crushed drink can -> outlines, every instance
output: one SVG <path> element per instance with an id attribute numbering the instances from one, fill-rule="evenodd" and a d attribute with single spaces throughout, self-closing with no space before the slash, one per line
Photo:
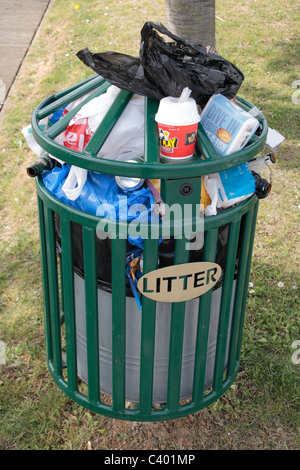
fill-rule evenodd
<path id="1" fill-rule="evenodd" d="M 142 187 L 145 181 L 145 179 L 133 177 L 119 176 L 115 176 L 115 180 L 119 187 L 124 190 L 127 191 L 133 191 L 138 189 Z M 135 159 L 128 160 L 129 163 L 137 163 L 143 160 L 141 158 L 137 158 Z"/>

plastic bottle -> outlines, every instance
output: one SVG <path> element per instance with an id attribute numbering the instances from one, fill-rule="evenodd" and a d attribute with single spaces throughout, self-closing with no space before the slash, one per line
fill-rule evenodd
<path id="1" fill-rule="evenodd" d="M 257 173 L 259 173 L 265 169 L 265 168 L 270 167 L 276 162 L 275 156 L 271 153 L 265 155 L 251 159 L 248 163 L 248 169 Z"/>
<path id="2" fill-rule="evenodd" d="M 255 193 L 258 199 L 261 199 L 267 197 L 271 190 L 272 184 L 263 178 L 258 174 L 256 172 L 252 171 L 252 173 L 255 179 Z"/>
<path id="3" fill-rule="evenodd" d="M 40 156 L 32 165 L 27 168 L 27 173 L 30 177 L 34 177 L 38 176 L 44 172 L 42 171 L 53 169 L 56 165 L 57 164 L 56 160 L 51 158 L 48 154 L 45 153 Z"/>

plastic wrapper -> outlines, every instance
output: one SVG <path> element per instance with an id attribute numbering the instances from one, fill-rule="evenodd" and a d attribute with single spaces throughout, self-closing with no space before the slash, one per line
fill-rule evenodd
<path id="1" fill-rule="evenodd" d="M 213 94 L 220 93 L 230 99 L 236 95 L 245 77 L 238 67 L 219 55 L 206 51 L 206 47 L 189 42 L 171 33 L 160 23 L 146 22 L 141 31 L 141 41 L 139 58 L 115 52 L 93 53 L 86 48 L 78 52 L 77 56 L 88 66 L 111 83 L 123 89 L 159 100 L 167 96 L 179 97 L 185 86 L 192 90 L 191 96 L 199 105 L 204 106 Z M 169 37 L 172 41 L 166 42 L 158 32 Z"/>
<path id="2" fill-rule="evenodd" d="M 127 160 L 134 155 L 142 155 L 144 150 L 144 101 L 140 96 L 134 95 L 131 99 L 96 156 L 102 158 L 122 160 Z M 83 106 L 73 118 L 63 133 L 57 138 L 57 142 L 66 147 L 81 152 L 85 148 L 97 128 L 102 121 L 120 91 L 119 87 L 111 86 L 105 93 L 93 99 Z M 66 111 L 72 110 L 68 107 Z"/>
<path id="3" fill-rule="evenodd" d="M 32 133 L 31 124 L 28 125 L 22 129 L 22 132 L 25 138 L 27 144 L 32 151 L 39 157 L 44 153 L 45 153 L 44 149 L 37 143 Z M 42 130 L 45 130 L 47 126 L 47 119 L 42 119 L 44 120 L 41 120 L 39 125 Z"/>

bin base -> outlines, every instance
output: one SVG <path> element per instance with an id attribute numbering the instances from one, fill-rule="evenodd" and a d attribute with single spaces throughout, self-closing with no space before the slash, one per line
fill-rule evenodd
<path id="1" fill-rule="evenodd" d="M 138 309 L 135 299 L 131 297 L 126 297 L 126 358 L 125 397 L 128 402 L 139 402 L 140 361 L 141 325 L 142 312 Z M 156 313 L 155 348 L 153 386 L 153 404 L 167 403 L 167 388 L 168 366 L 170 334 L 171 311 L 172 303 L 157 302 Z M 108 396 L 112 396 L 112 297 L 111 293 L 98 289 L 99 352 L 100 386 L 100 391 Z M 199 298 L 186 301 L 181 379 L 180 400 L 192 397 L 195 353 Z M 74 272 L 77 356 L 78 376 L 88 384 L 87 369 L 87 348 L 85 318 L 85 298 L 84 279 Z M 213 290 L 211 304 L 205 380 L 205 389 L 212 387 L 214 368 L 222 287 Z M 233 287 L 229 323 L 227 334 L 227 344 L 225 362 L 225 370 L 227 363 L 235 287 L 235 281 Z"/>

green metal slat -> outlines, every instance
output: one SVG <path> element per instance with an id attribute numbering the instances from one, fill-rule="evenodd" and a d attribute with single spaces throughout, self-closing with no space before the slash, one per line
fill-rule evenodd
<path id="1" fill-rule="evenodd" d="M 150 98 L 145 97 L 145 127 L 144 148 L 145 154 L 144 156 L 145 162 L 152 163 L 150 162 L 157 163 L 159 160 L 159 144 L 157 128 L 157 124 L 155 120 L 155 115 L 158 109 L 158 101 Z"/>
<path id="2" fill-rule="evenodd" d="M 41 177 L 36 178 L 38 196 L 44 201 L 44 203 L 58 214 L 65 217 L 65 211 L 67 211 L 68 215 L 73 222 L 91 227 L 97 227 L 100 219 L 96 216 L 91 214 L 85 213 L 78 209 L 76 209 L 60 201 L 47 190 L 44 185 Z M 228 209 L 213 217 L 205 217 L 204 222 L 205 230 L 211 230 L 229 223 L 238 216 L 241 216 L 249 211 L 255 204 L 257 200 L 256 196 L 253 196 L 248 199 L 233 207 Z M 123 222 L 118 222 L 120 232 L 127 233 L 127 229 Z M 151 230 L 143 232 L 143 237 L 145 232 L 151 234 L 152 227 L 148 224 Z M 124 224 L 124 230 L 120 227 Z M 156 229 L 153 230 L 156 237 Z M 133 230 L 132 235 L 137 233 Z M 142 228 L 143 224 L 141 222 L 140 227 Z M 133 168 L 134 165 L 128 164 Z M 122 165 L 125 162 L 121 162 Z M 130 230 L 130 224 L 128 228 Z"/>
<path id="3" fill-rule="evenodd" d="M 254 212 L 253 208 L 243 216 L 241 224 L 240 237 L 241 243 L 239 256 L 237 280 L 236 281 L 236 289 L 233 309 L 230 344 L 228 358 L 227 377 L 231 376 L 234 374 L 238 360 L 237 359 L 237 346 L 241 307 L 244 289 L 247 289 L 245 282 L 247 263 L 251 234 L 251 229 Z"/>
<path id="4" fill-rule="evenodd" d="M 49 285 L 48 278 L 47 255 L 47 243 L 45 229 L 44 208 L 44 204 L 41 198 L 39 197 L 37 198 L 38 202 L 39 224 L 40 230 L 41 252 L 42 278 L 43 282 L 44 305 L 45 313 L 45 327 L 46 337 L 47 357 L 47 361 L 52 360 L 53 356 L 52 339 L 51 327 L 50 304 Z"/>
<path id="5" fill-rule="evenodd" d="M 103 77 L 102 77 L 97 74 L 95 74 L 90 76 L 76 84 L 71 85 L 71 86 L 66 89 L 57 92 L 53 95 L 55 100 L 57 100 L 67 95 L 75 90 L 92 82 L 90 86 L 95 87 L 93 86 L 98 86 L 102 83 Z M 78 97 L 82 96 L 82 90 L 80 90 L 80 94 Z M 87 92 L 85 90 L 83 94 Z"/>
<path id="6" fill-rule="evenodd" d="M 256 202 L 253 198 L 217 216 L 205 219 L 205 228 L 209 230 L 204 246 L 203 261 L 215 259 L 219 227 L 226 221 L 231 226 L 227 246 L 227 259 L 224 273 L 214 377 L 214 391 L 204 396 L 204 387 L 210 317 L 212 290 L 200 297 L 199 302 L 192 403 L 180 406 L 181 373 L 186 302 L 172 304 L 170 337 L 167 404 L 164 410 L 152 410 L 156 315 L 156 302 L 145 297 L 142 302 L 141 325 L 140 390 L 139 408 L 135 410 L 125 410 L 126 390 L 126 266 L 125 257 L 127 239 L 112 240 L 112 380 L 112 407 L 100 402 L 99 344 L 98 301 L 96 247 L 96 217 L 77 211 L 58 202 L 39 184 L 38 186 L 42 252 L 45 304 L 46 333 L 48 342 L 49 369 L 56 382 L 71 397 L 94 411 L 116 418 L 147 421 L 176 418 L 197 411 L 216 400 L 231 384 L 238 370 L 245 308 L 255 227 L 256 212 L 252 210 Z M 253 138 L 253 142 L 242 151 L 220 159 L 214 158 L 207 139 L 202 144 L 202 153 L 207 160 L 201 162 L 198 156 L 195 161 L 183 164 L 166 165 L 159 161 L 156 123 L 154 118 L 158 105 L 156 101 L 145 98 L 145 164 L 132 165 L 122 162 L 104 161 L 94 158 L 132 95 L 122 90 L 83 153 L 64 148 L 52 139 L 65 129 L 73 115 L 64 118 L 45 133 L 38 127 L 38 122 L 44 114 L 60 108 L 71 99 L 75 99 L 87 92 L 87 87 L 97 87 L 88 98 L 101 94 L 109 85 L 96 76 L 55 95 L 44 101 L 34 114 L 33 134 L 38 136 L 37 141 L 45 150 L 71 164 L 106 173 L 149 178 L 170 179 L 198 178 L 203 174 L 211 173 L 240 164 L 261 149 L 266 136 L 267 126 L 263 116 L 263 134 Z M 71 221 L 80 221 L 83 227 L 88 389 L 88 397 L 84 397 L 77 389 L 76 332 Z M 62 302 L 65 314 L 68 381 L 64 380 L 62 373 L 61 337 L 57 264 L 53 212 L 60 214 L 62 254 L 61 275 Z M 239 221 L 243 215 L 242 230 L 247 241 L 241 240 L 241 257 L 237 280 L 230 343 L 227 376 L 223 381 L 224 364 L 227 345 L 227 337 L 235 259 L 239 229 Z M 157 269 L 158 249 L 158 240 L 145 240 L 144 251 L 144 273 Z M 176 240 L 175 264 L 185 263 L 189 258 L 185 240 Z M 201 154 L 201 141 L 197 148 Z M 81 102 L 74 114 L 82 107 Z M 95 85 L 97 80 L 103 85 Z M 197 137 L 201 137 L 201 128 Z M 244 216 L 250 210 L 251 215 Z M 117 223 L 116 230 L 121 227 Z"/>
<path id="7" fill-rule="evenodd" d="M 179 409 L 180 392 L 181 376 L 182 360 L 183 342 L 184 330 L 185 312 L 186 302 L 172 303 L 170 334 L 169 362 L 168 375 L 167 410 Z M 190 241 L 183 238 L 175 241 L 175 259 L 174 264 L 179 264 L 188 262 L 189 258 L 189 252 L 186 248 L 186 244 Z"/>
<path id="8" fill-rule="evenodd" d="M 80 86 L 79 85 L 71 87 L 71 88 L 56 94 L 53 97 L 54 101 L 47 105 L 41 108 L 37 114 L 37 119 L 42 119 L 48 116 L 59 109 L 67 105 L 96 88 L 104 83 L 104 79 L 100 76 L 96 76 L 86 81 Z"/>
<path id="9" fill-rule="evenodd" d="M 45 133 L 42 132 L 38 125 L 39 120 L 44 116 L 46 107 L 51 106 L 48 110 L 53 108 L 56 95 L 54 95 L 42 102 L 34 111 L 32 117 L 32 131 L 37 143 L 52 155 L 57 157 L 68 163 L 94 171 L 125 176 L 136 177 L 165 179 L 170 177 L 170 165 L 167 165 L 163 162 L 152 160 L 152 155 L 142 166 L 141 164 L 133 165 L 118 161 L 112 161 L 105 159 L 95 159 L 94 156 L 84 151 L 80 153 L 62 146 L 55 141 L 51 140 L 65 129 L 72 115 L 71 115 L 64 121 L 60 120 Z M 201 134 L 201 122 L 199 125 L 197 148 L 197 152 L 206 156 L 206 159 L 202 160 L 198 157 L 191 162 L 177 164 L 179 163 L 172 164 L 172 178 L 184 178 L 213 173 L 227 169 L 245 162 L 259 153 L 264 147 L 268 128 L 265 116 L 261 115 L 257 117 L 262 125 L 262 130 L 261 135 L 250 144 L 243 149 L 239 151 L 221 158 L 210 158 L 215 155 L 207 137 Z M 86 86 L 90 86 L 90 82 L 84 85 L 78 83 L 78 90 L 74 87 L 72 93 L 77 91 L 79 96 L 82 95 L 82 87 L 86 92 Z M 150 133 L 154 132 L 155 122 L 151 132 L 149 129 L 149 143 L 150 141 Z M 153 145 L 156 146 L 157 140 L 153 135 Z M 250 109 L 254 106 L 247 102 L 248 109 Z M 106 81 L 99 89 L 103 86 L 110 86 Z"/>
<path id="10" fill-rule="evenodd" d="M 48 129 L 46 131 L 43 135 L 49 139 L 54 139 L 66 129 L 68 125 L 71 120 L 79 111 L 82 107 L 93 99 L 99 96 L 107 90 L 110 85 L 106 81 L 98 88 L 88 96 L 80 103 L 77 105 L 69 112 L 65 115 Z"/>
<path id="11" fill-rule="evenodd" d="M 197 139 L 195 148 L 198 155 L 203 155 L 206 161 L 207 160 L 214 159 L 218 159 L 222 158 L 216 151 L 206 133 L 201 123 L 202 122 L 199 122 L 197 132 Z"/>
<path id="12" fill-rule="evenodd" d="M 112 391 L 113 409 L 117 411 L 125 409 L 125 375 L 126 367 L 125 363 L 126 351 L 126 277 L 126 239 L 112 239 L 112 255 L 111 259 L 112 281 Z"/>
<path id="13" fill-rule="evenodd" d="M 236 258 L 240 225 L 240 219 L 232 222 L 229 226 L 227 243 L 225 267 L 222 285 L 222 291 L 217 339 L 216 355 L 215 360 L 213 384 L 213 390 L 217 393 L 222 388 L 227 341 L 227 336 L 231 303 L 232 291 L 235 267 Z"/>
<path id="14" fill-rule="evenodd" d="M 139 407 L 140 413 L 150 413 L 152 407 L 154 360 L 155 334 L 156 314 L 156 302 L 149 298 L 143 296 L 142 303 L 141 346 L 140 373 L 140 400 Z M 157 268 L 158 256 L 158 240 L 152 239 L 144 239 L 144 254 L 143 275 Z"/>
<path id="15" fill-rule="evenodd" d="M 61 311 L 60 315 L 61 323 L 62 325 L 64 322 L 64 288 L 63 284 L 62 267 L 62 262 L 60 257 L 58 260 L 59 266 L 60 278 L 60 285 Z"/>
<path id="16" fill-rule="evenodd" d="M 121 89 L 114 101 L 90 140 L 84 149 L 86 154 L 87 152 L 95 157 L 106 140 L 114 126 L 117 122 L 122 113 L 126 107 L 132 96 L 132 93 Z"/>
<path id="17" fill-rule="evenodd" d="M 61 343 L 60 318 L 59 303 L 58 283 L 57 262 L 55 240 L 54 215 L 52 210 L 46 207 L 44 213 L 45 219 L 45 232 L 47 243 L 47 262 L 48 272 L 49 292 L 51 292 L 50 301 L 51 335 L 52 340 L 53 362 L 54 371 L 57 376 L 62 376 L 62 366 Z"/>
<path id="18" fill-rule="evenodd" d="M 49 366 L 50 371 L 59 387 L 74 400 L 86 407 L 92 410 L 114 418 L 147 421 L 152 421 L 177 418 L 195 412 L 212 403 L 228 389 L 236 375 L 237 371 L 235 366 L 233 375 L 228 375 L 221 388 L 217 393 L 214 391 L 205 396 L 201 400 L 201 395 L 193 393 L 193 401 L 187 405 L 177 406 L 177 398 L 174 402 L 174 407 L 170 409 L 167 407 L 162 410 L 151 410 L 145 405 L 152 400 L 144 400 L 144 406 L 137 410 L 116 410 L 111 406 L 107 405 L 96 400 L 91 400 L 89 396 L 85 397 L 77 391 L 72 390 L 64 379 L 56 374 L 51 360 Z M 209 221 L 205 221 L 205 226 L 211 230 L 218 229 L 218 227 L 224 224 L 224 221 L 228 222 L 229 211 L 233 219 L 239 214 L 243 217 L 247 211 L 251 211 L 257 201 L 256 199 L 250 199 L 246 205 L 240 204 L 238 210 L 231 210 L 226 211 L 226 218 L 217 216 Z M 77 212 L 73 214 L 73 208 L 68 209 L 68 214 L 65 214 L 65 206 L 56 201 L 55 205 L 51 197 L 47 199 L 48 193 L 38 192 L 55 212 L 60 212 L 61 220 L 67 215 L 77 217 Z M 81 214 L 82 220 L 79 219 L 83 225 L 90 224 L 95 228 L 93 217 L 87 214 Z M 207 245 L 208 238 L 205 239 L 204 251 L 208 251 Z M 205 254 L 203 261 L 207 260 L 207 254 Z M 206 353 L 207 341 L 205 341 L 205 355 Z M 202 379 L 205 373 L 205 369 L 201 375 Z M 194 380 L 194 390 L 196 386 L 196 380 Z M 212 256 L 216 255 L 213 248 Z M 141 375 L 145 369 L 141 368 Z M 200 320 L 199 318 L 198 331 L 199 331 Z M 197 335 L 198 339 L 198 347 L 199 345 L 199 335 Z M 195 377 L 197 368 L 195 364 Z M 196 351 L 196 362 L 198 355 Z M 198 389 L 201 389 L 201 382 Z M 209 260 L 213 261 L 214 257 Z M 250 224 L 250 232 L 251 230 L 251 222 Z M 206 294 L 201 298 L 205 298 Z M 145 363 L 147 361 L 145 355 Z M 245 261 L 248 261 L 246 256 Z M 84 224 L 84 217 L 86 220 Z M 144 328 L 146 329 L 146 322 Z M 149 341 L 151 341 L 150 334 Z"/>
<path id="19" fill-rule="evenodd" d="M 62 261 L 61 263 L 62 279 L 62 288 L 65 300 L 63 303 L 64 309 L 66 336 L 67 368 L 68 384 L 71 390 L 77 390 L 77 366 L 76 343 L 76 331 L 75 308 L 74 285 L 74 274 L 72 240 L 72 228 L 70 220 L 60 217 L 61 237 Z"/>
<path id="20" fill-rule="evenodd" d="M 246 271 L 244 287 L 243 297 L 241 309 L 241 316 L 239 328 L 239 334 L 237 348 L 237 356 L 239 359 L 240 355 L 241 347 L 243 330 L 245 313 L 247 296 L 248 292 L 248 286 L 250 273 L 252 257 L 252 253 L 255 235 L 256 222 L 259 203 L 258 199 L 254 208 L 254 212 L 251 230 L 251 234 L 248 254 Z"/>
<path id="21" fill-rule="evenodd" d="M 199 298 L 199 307 L 197 331 L 195 355 L 192 401 L 196 403 L 201 401 L 203 397 L 206 367 L 207 353 L 207 348 L 210 320 L 211 301 L 212 295 L 212 291 L 211 289 Z M 218 229 L 215 229 L 205 232 L 205 241 L 204 246 L 203 261 L 208 262 L 215 262 L 216 252 L 218 237 Z"/>
<path id="22" fill-rule="evenodd" d="M 98 327 L 98 305 L 96 251 L 96 230 L 83 226 L 83 242 L 84 264 L 85 301 L 86 311 L 86 330 L 87 352 L 88 389 L 88 394 L 90 401 L 96 403 L 100 401 L 100 388 L 99 379 L 100 375 L 99 370 L 99 350 Z"/>

